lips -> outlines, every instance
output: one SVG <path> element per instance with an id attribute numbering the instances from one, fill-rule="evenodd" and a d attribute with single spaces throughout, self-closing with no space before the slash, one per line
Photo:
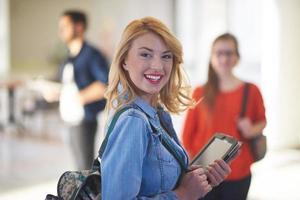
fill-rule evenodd
<path id="1" fill-rule="evenodd" d="M 150 82 L 156 84 L 154 83 L 159 83 L 163 76 L 164 75 L 152 74 L 145 74 L 144 77 Z"/>

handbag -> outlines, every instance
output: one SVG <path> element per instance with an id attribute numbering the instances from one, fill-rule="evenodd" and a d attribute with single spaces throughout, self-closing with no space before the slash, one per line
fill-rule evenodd
<path id="1" fill-rule="evenodd" d="M 264 133 L 261 133 L 255 137 L 248 140 L 254 160 L 254 162 L 260 161 L 260 160 L 264 158 L 267 150 L 267 139 L 265 135 L 262 134 Z M 249 88 L 250 84 L 249 83 L 245 83 L 242 100 L 242 106 L 240 116 L 240 118 L 244 117 L 246 112 L 248 97 L 249 92 Z"/>
<path id="2" fill-rule="evenodd" d="M 59 179 L 57 186 L 57 196 L 49 194 L 46 196 L 46 200 L 101 200 L 101 170 L 100 163 L 99 159 L 101 159 L 108 141 L 109 136 L 113 129 L 120 115 L 125 111 L 133 107 L 129 106 L 125 106 L 116 112 L 110 124 L 106 135 L 104 140 L 101 145 L 98 156 L 93 163 L 92 169 L 88 170 L 74 171 L 67 171 L 63 173 Z M 162 134 L 162 143 L 165 147 L 175 158 L 181 166 L 182 172 L 184 171 L 184 163 L 176 151 L 172 146 L 169 136 Z M 153 129 L 155 128 L 150 124 Z"/>

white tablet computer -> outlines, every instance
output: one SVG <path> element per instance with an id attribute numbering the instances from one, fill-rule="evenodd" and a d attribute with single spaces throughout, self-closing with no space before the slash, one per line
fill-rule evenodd
<path id="1" fill-rule="evenodd" d="M 225 134 L 220 133 L 216 133 L 210 140 L 200 151 L 195 157 L 192 161 L 191 164 L 200 165 L 204 167 L 206 167 L 217 159 L 222 159 L 226 162 L 227 162 L 236 155 L 242 144 L 242 143 L 237 140 L 234 138 Z"/>

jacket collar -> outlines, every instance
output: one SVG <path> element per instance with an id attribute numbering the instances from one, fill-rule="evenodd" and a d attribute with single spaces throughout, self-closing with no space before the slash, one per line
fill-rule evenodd
<path id="1" fill-rule="evenodd" d="M 155 117 L 157 114 L 157 110 L 148 103 L 141 98 L 139 97 L 138 97 L 134 100 L 134 104 L 135 104 L 145 113 L 151 118 L 155 118 Z"/>

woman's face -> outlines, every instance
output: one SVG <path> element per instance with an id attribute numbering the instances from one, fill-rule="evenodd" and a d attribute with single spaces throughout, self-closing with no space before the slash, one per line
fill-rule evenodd
<path id="1" fill-rule="evenodd" d="M 233 68 L 237 63 L 239 59 L 234 41 L 230 40 L 218 40 L 214 45 L 212 50 L 211 61 L 212 66 L 215 72 L 220 76 L 226 75 L 227 74 L 231 74 Z"/>
<path id="2" fill-rule="evenodd" d="M 135 39 L 132 44 L 128 52 L 128 54 L 123 65 L 123 67 L 128 73 L 131 80 L 139 91 L 138 90 L 138 95 L 145 100 L 151 104 L 151 100 L 158 95 L 161 90 L 167 83 L 170 77 L 171 72 L 173 64 L 173 56 L 172 52 L 168 49 L 163 40 L 157 35 L 153 33 L 147 33 Z"/>

